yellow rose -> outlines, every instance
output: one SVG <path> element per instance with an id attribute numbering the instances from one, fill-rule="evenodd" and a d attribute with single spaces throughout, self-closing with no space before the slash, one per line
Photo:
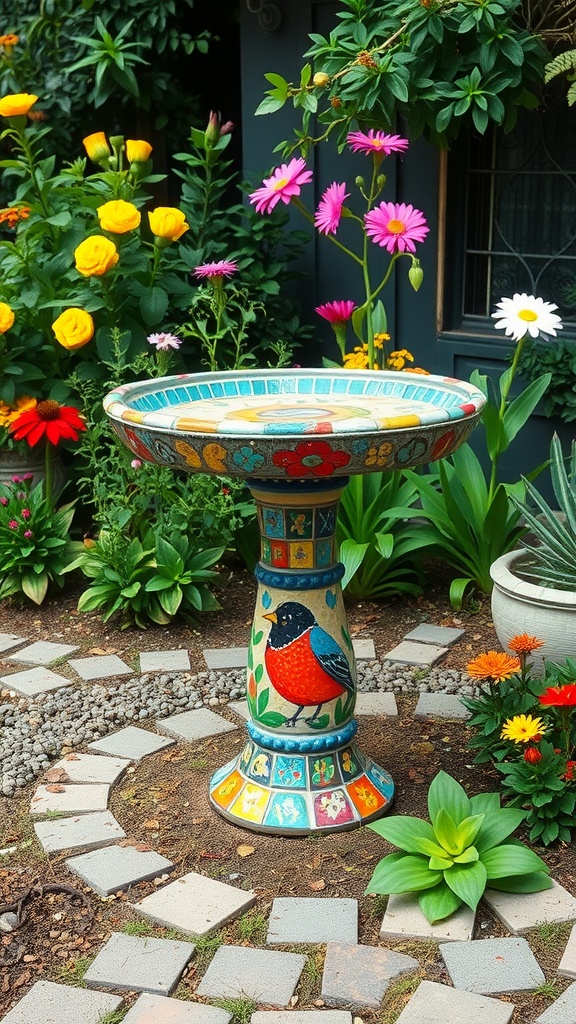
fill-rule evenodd
<path id="1" fill-rule="evenodd" d="M 63 312 L 52 325 L 57 340 L 66 350 L 73 350 L 81 348 L 90 341 L 94 333 L 94 322 L 92 316 L 82 308 L 71 307 Z"/>
<path id="2" fill-rule="evenodd" d="M 122 200 L 108 201 L 97 209 L 100 225 L 102 230 L 118 234 L 126 233 L 138 227 L 141 220 L 141 215 L 137 208 L 132 203 Z"/>
<path id="3" fill-rule="evenodd" d="M 152 147 L 147 141 L 141 140 L 126 140 L 126 153 L 129 163 L 145 163 L 149 158 L 152 151 Z"/>
<path id="4" fill-rule="evenodd" d="M 98 163 L 102 161 L 107 161 L 112 154 L 104 132 L 100 131 L 92 134 L 82 140 L 88 157 L 94 162 Z"/>
<path id="5" fill-rule="evenodd" d="M 0 116 L 9 117 L 20 115 L 26 115 L 39 98 L 35 95 L 31 94 L 11 94 L 0 99 Z"/>
<path id="6" fill-rule="evenodd" d="M 177 209 L 168 207 L 159 207 L 153 210 L 148 213 L 151 230 L 157 238 L 172 241 L 179 239 L 190 227 L 186 222 L 184 213 Z"/>
<path id="7" fill-rule="evenodd" d="M 112 241 L 100 235 L 93 235 L 84 240 L 75 250 L 75 266 L 79 273 L 86 277 L 95 276 L 102 276 L 118 262 L 119 257 L 116 247 Z"/>
<path id="8" fill-rule="evenodd" d="M 15 319 L 15 314 L 9 305 L 3 302 L 0 302 L 0 334 L 5 334 L 12 326 Z"/>

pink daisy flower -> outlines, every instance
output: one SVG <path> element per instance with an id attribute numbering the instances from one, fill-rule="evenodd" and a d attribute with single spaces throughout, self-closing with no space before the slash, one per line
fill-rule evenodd
<path id="1" fill-rule="evenodd" d="M 387 135 L 383 132 L 378 130 L 371 129 L 366 133 L 360 131 L 347 134 L 347 142 L 353 152 L 374 153 L 378 153 L 386 156 L 393 152 L 403 152 L 407 149 L 409 144 L 408 140 L 396 135 Z"/>
<path id="2" fill-rule="evenodd" d="M 220 260 L 220 261 L 203 264 L 196 267 L 193 272 L 195 276 L 201 279 L 209 279 L 217 277 L 230 277 L 238 271 L 238 266 L 235 260 Z"/>
<path id="3" fill-rule="evenodd" d="M 409 204 L 399 204 L 391 202 L 381 202 L 379 206 L 367 213 L 364 218 L 367 235 L 373 239 L 374 243 L 387 248 L 390 253 L 399 252 L 415 252 L 415 242 L 423 242 L 430 229 L 426 223 L 423 213 Z"/>
<path id="4" fill-rule="evenodd" d="M 346 184 L 333 182 L 325 191 L 322 196 L 314 217 L 314 224 L 318 231 L 327 235 L 336 233 L 341 219 L 343 205 L 345 200 L 350 194 L 345 192 Z"/>
<path id="5" fill-rule="evenodd" d="M 317 313 L 332 324 L 341 324 L 347 322 L 356 308 L 356 304 L 351 300 L 336 300 L 314 308 Z"/>
<path id="6" fill-rule="evenodd" d="M 172 349 L 178 349 L 182 343 L 180 339 L 174 335 L 169 333 L 157 333 L 149 335 L 147 339 L 149 344 L 155 346 L 158 351 L 164 350 L 165 351 Z"/>
<path id="7" fill-rule="evenodd" d="M 249 195 L 250 202 L 254 204 L 258 213 L 270 213 L 280 200 L 286 205 L 290 203 L 291 198 L 300 194 L 301 186 L 312 180 L 312 172 L 306 168 L 306 164 L 304 158 L 294 158 L 287 164 L 283 164 L 274 170 L 271 176 L 263 181 L 263 185 Z"/>

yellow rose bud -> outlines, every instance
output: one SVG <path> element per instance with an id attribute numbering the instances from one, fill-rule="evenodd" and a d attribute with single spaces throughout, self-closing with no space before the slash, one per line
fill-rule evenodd
<path id="1" fill-rule="evenodd" d="M 184 213 L 175 208 L 165 207 L 159 207 L 153 210 L 148 213 L 151 230 L 157 238 L 169 241 L 174 241 L 178 239 L 190 228 L 186 222 Z"/>
<path id="2" fill-rule="evenodd" d="M 83 144 L 89 158 L 95 163 L 106 162 L 111 155 L 111 152 L 105 133 L 101 131 L 92 134 L 83 139 Z"/>
<path id="3" fill-rule="evenodd" d="M 104 204 L 97 209 L 101 229 L 108 232 L 118 234 L 126 233 L 133 230 L 139 226 L 141 219 L 141 215 L 135 205 L 129 202 L 122 200 L 114 200 Z"/>
<path id="4" fill-rule="evenodd" d="M 9 117 L 20 115 L 26 115 L 39 98 L 35 95 L 31 94 L 11 94 L 0 99 L 0 116 Z"/>
<path id="5" fill-rule="evenodd" d="M 86 277 L 95 276 L 102 276 L 118 262 L 119 257 L 115 244 L 104 236 L 94 235 L 84 240 L 76 249 L 74 253 L 75 259 L 75 266 L 79 273 Z"/>
<path id="6" fill-rule="evenodd" d="M 152 147 L 147 141 L 141 140 L 126 140 L 126 155 L 129 163 L 145 163 L 149 158 L 152 152 Z"/>
<path id="7" fill-rule="evenodd" d="M 75 350 L 81 348 L 90 341 L 94 333 L 94 322 L 92 316 L 82 308 L 71 307 L 63 312 L 52 325 L 57 340 L 66 350 Z"/>
<path id="8" fill-rule="evenodd" d="M 9 305 L 3 302 L 0 302 L 0 334 L 5 334 L 12 326 L 15 319 L 15 314 Z"/>

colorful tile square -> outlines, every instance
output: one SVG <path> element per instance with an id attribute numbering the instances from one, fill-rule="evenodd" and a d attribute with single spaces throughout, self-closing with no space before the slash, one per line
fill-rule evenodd
<path id="1" fill-rule="evenodd" d="M 272 779 L 272 786 L 290 789 L 306 788 L 306 760 L 302 757 L 294 757 L 279 755 L 275 758 Z"/>
<path id="2" fill-rule="evenodd" d="M 379 792 L 366 775 L 364 775 L 348 784 L 347 789 L 348 793 L 359 813 L 361 817 L 366 817 L 375 813 L 387 803 L 386 798 Z"/>
<path id="3" fill-rule="evenodd" d="M 274 567 L 283 568 L 288 568 L 290 564 L 289 557 L 289 546 L 288 541 L 273 541 L 271 544 L 271 563 Z"/>
<path id="4" fill-rule="evenodd" d="M 322 827 L 342 825 L 357 819 L 350 801 L 344 789 L 337 789 L 318 794 L 314 797 L 314 813 L 317 827 Z"/>
<path id="5" fill-rule="evenodd" d="M 227 808 L 240 791 L 245 781 L 238 771 L 234 771 L 222 782 L 211 790 L 212 799 L 223 809 Z"/>
<path id="6" fill-rule="evenodd" d="M 307 829 L 311 827 L 306 800 L 300 793 L 274 793 L 264 820 L 264 825 L 284 828 Z"/>
<path id="7" fill-rule="evenodd" d="M 256 780 L 259 779 L 266 783 L 270 779 L 272 755 L 258 750 L 246 771 L 247 775 Z"/>
<path id="8" fill-rule="evenodd" d="M 323 568 L 331 564 L 333 560 L 332 549 L 333 542 L 331 538 L 316 541 L 315 545 L 316 553 L 316 566 L 319 568 Z"/>
<path id="9" fill-rule="evenodd" d="M 317 759 L 311 762 L 310 770 L 311 774 L 311 785 L 313 789 L 325 788 L 342 782 L 341 777 L 334 757 L 330 755 L 320 755 Z"/>
<path id="10" fill-rule="evenodd" d="M 362 768 L 356 751 L 352 748 L 347 748 L 338 752 L 338 757 L 342 774 L 342 778 L 346 782 L 353 778 L 361 772 Z"/>
<path id="11" fill-rule="evenodd" d="M 287 509 L 286 514 L 288 527 L 287 532 L 288 537 L 292 539 L 300 538 L 307 539 L 311 539 L 313 535 L 313 510 L 309 509 Z"/>
<path id="12" fill-rule="evenodd" d="M 312 541 L 302 541 L 304 542 L 292 543 L 289 544 L 289 568 L 314 568 L 314 545 Z"/>
<path id="13" fill-rule="evenodd" d="M 261 545 L 261 556 L 263 561 L 271 565 L 271 541 L 267 538 L 263 537 Z"/>
<path id="14" fill-rule="evenodd" d="M 263 507 L 262 512 L 262 524 L 264 536 L 281 539 L 285 537 L 284 517 L 282 509 L 270 508 Z"/>
<path id="15" fill-rule="evenodd" d="M 336 527 L 336 506 L 334 505 L 315 509 L 315 528 L 314 535 L 318 538 L 327 537 L 334 534 Z"/>
<path id="16" fill-rule="evenodd" d="M 238 818 L 258 824 L 262 823 L 270 795 L 268 790 L 262 788 L 252 783 L 247 783 L 230 808 L 230 812 Z"/>

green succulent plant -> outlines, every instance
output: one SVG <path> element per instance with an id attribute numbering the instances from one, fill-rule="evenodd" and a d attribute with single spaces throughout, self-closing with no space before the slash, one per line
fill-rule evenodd
<path id="1" fill-rule="evenodd" d="M 480 794 L 469 798 L 461 784 L 441 770 L 431 783 L 428 795 L 428 808 L 431 821 L 409 816 L 390 816 L 367 826 L 404 851 L 387 855 L 377 865 L 367 889 L 368 894 L 417 893 L 419 906 L 430 923 L 449 917 L 464 903 L 474 911 L 486 887 L 520 893 L 536 892 L 552 886 L 547 867 L 541 858 L 510 836 L 525 818 L 525 810 L 501 807 L 499 793 Z"/>

